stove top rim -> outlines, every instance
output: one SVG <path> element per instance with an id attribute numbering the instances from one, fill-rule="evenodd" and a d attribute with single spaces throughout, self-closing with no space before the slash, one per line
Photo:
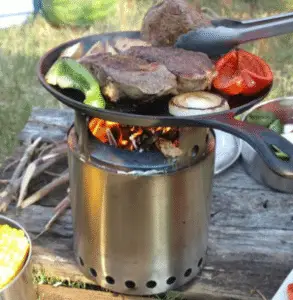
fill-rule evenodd
<path id="1" fill-rule="evenodd" d="M 205 151 L 202 155 L 195 158 L 186 157 L 179 159 L 166 159 L 162 153 L 153 151 L 140 153 L 135 151 L 130 151 L 113 147 L 103 143 L 92 137 L 91 142 L 87 150 L 87 155 L 83 154 L 79 149 L 74 124 L 71 128 L 68 132 L 68 136 L 67 140 L 69 149 L 72 152 L 84 163 L 88 163 L 96 167 L 103 168 L 118 174 L 143 174 L 141 175 L 149 174 L 154 175 L 174 173 L 198 163 L 210 154 L 214 150 L 215 152 L 215 145 L 211 151 Z M 215 132 L 211 129 L 210 131 L 211 141 L 215 141 Z M 102 148 L 102 152 L 97 150 L 97 144 L 100 149 Z M 126 161 L 121 160 L 121 157 L 126 159 Z M 138 159 L 134 164 L 134 158 Z M 156 159 L 154 162 L 154 156 L 155 155 Z M 75 145 L 70 146 L 70 143 Z M 143 157 L 144 161 L 140 160 Z M 71 139 L 69 144 L 70 137 Z"/>

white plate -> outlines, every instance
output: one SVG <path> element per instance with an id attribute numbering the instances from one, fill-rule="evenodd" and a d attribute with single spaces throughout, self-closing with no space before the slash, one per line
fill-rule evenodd
<path id="1" fill-rule="evenodd" d="M 287 286 L 292 283 L 293 283 L 293 269 L 284 281 L 280 287 L 276 294 L 272 299 L 273 300 L 288 300 L 287 291 Z"/>
<path id="2" fill-rule="evenodd" d="M 234 136 L 218 130 L 214 130 L 216 137 L 216 148 L 215 169 L 215 173 L 213 174 L 217 175 L 221 173 L 227 169 L 235 163 L 239 157 L 241 153 L 242 144 L 242 140 Z"/>

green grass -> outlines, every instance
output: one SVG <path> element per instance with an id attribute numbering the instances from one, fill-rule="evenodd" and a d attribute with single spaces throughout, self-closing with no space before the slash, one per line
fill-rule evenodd
<path id="1" fill-rule="evenodd" d="M 110 16 L 106 22 L 97 24 L 93 27 L 86 30 L 54 29 L 40 17 L 24 26 L 0 30 L 0 86 L 1 90 L 0 97 L 0 164 L 10 154 L 17 143 L 17 135 L 25 125 L 33 106 L 46 107 L 61 107 L 59 103 L 41 87 L 36 76 L 36 67 L 40 56 L 53 47 L 71 39 L 90 34 L 118 30 L 139 30 L 143 15 L 151 2 L 146 0 L 137 0 L 138 4 L 132 1 L 134 7 L 129 7 L 127 1 L 121 1 L 119 9 L 124 11 L 124 15 L 118 12 L 115 16 Z M 246 47 L 251 51 L 263 57 L 272 67 L 275 73 L 275 85 L 270 97 L 274 97 L 292 94 L 293 88 L 293 78 L 292 74 L 293 64 L 292 46 L 293 42 L 292 34 L 252 44 Z M 276 13 L 280 10 L 289 11 L 293 6 L 293 0 L 280 1 L 266 0 L 202 0 L 204 6 L 211 7 L 220 15 L 231 17 L 249 18 L 253 13 L 253 17 L 265 16 L 272 13 Z M 252 6 L 254 1 L 258 3 L 257 9 Z"/>
<path id="2" fill-rule="evenodd" d="M 39 271 L 33 270 L 33 283 L 37 285 L 51 285 L 55 287 L 61 286 L 66 287 L 76 288 L 81 289 L 86 289 L 87 287 L 87 285 L 85 283 L 81 282 L 74 282 L 66 280 L 63 280 L 59 278 L 54 277 L 50 277 L 46 275 L 45 271 Z"/>

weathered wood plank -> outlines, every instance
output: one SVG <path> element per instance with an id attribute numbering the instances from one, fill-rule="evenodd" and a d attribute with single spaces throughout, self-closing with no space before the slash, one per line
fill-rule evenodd
<path id="1" fill-rule="evenodd" d="M 259 260 L 263 262 L 268 262 L 271 260 L 283 262 L 293 262 L 292 249 L 293 251 L 293 240 L 290 238 L 293 234 L 293 229 L 278 229 L 265 227 L 261 228 L 254 226 L 243 226 L 242 224 L 233 226 L 227 220 L 228 225 L 222 222 L 218 226 L 217 222 L 212 222 L 209 233 L 210 237 L 209 244 L 210 248 L 209 253 L 220 260 L 223 259 L 226 261 L 233 260 L 231 261 Z M 6 215 L 17 220 L 32 234 L 38 234 L 54 212 L 51 208 L 33 205 L 26 209 L 16 217 L 15 213 L 9 211 Z M 71 238 L 73 234 L 70 209 L 53 225 L 49 233 L 56 237 Z"/>
<path id="2" fill-rule="evenodd" d="M 29 119 L 29 122 L 37 122 L 62 128 L 68 129 L 72 124 L 74 120 L 74 110 L 66 108 L 67 109 L 63 109 L 45 108 L 46 109 L 34 107 L 32 111 L 31 115 Z"/>
<path id="3" fill-rule="evenodd" d="M 141 297 L 137 297 L 121 295 L 114 295 L 111 293 L 107 293 L 103 292 L 72 288 L 58 287 L 54 287 L 47 285 L 40 285 L 37 290 L 41 300 L 81 300 L 79 299 L 86 300 L 98 300 L 96 299 L 103 300 L 133 300 L 142 299 Z"/>
<path id="4" fill-rule="evenodd" d="M 234 188 L 238 189 L 255 190 L 269 191 L 272 190 L 267 187 L 256 182 L 254 179 L 247 175 L 242 165 L 241 164 L 241 158 L 239 158 L 238 162 L 237 162 L 227 170 L 220 174 L 214 177 L 214 187 L 222 187 L 230 189 L 234 189 Z"/>
<path id="5" fill-rule="evenodd" d="M 273 296 L 282 281 L 290 270 L 290 261 L 286 264 L 281 264 L 277 261 L 268 260 L 267 262 L 254 261 L 250 261 L 248 257 L 243 262 L 234 256 L 233 261 L 226 258 L 220 256 L 209 255 L 207 264 L 201 274 L 192 282 L 181 290 L 182 294 L 184 298 L 193 299 L 226 299 L 224 300 L 233 299 L 241 300 L 254 299 L 259 299 L 258 295 L 251 295 L 251 290 L 256 289 L 261 290 L 268 298 Z M 34 266 L 38 271 L 44 268 L 48 276 L 54 276 L 63 279 L 93 283 L 83 276 L 77 268 L 73 258 L 72 243 L 71 239 L 55 238 L 41 238 L 37 245 L 34 245 L 34 253 L 33 260 Z M 233 251 L 230 251 L 230 255 L 233 256 Z M 287 257 L 291 256 L 288 253 Z"/>
<path id="6" fill-rule="evenodd" d="M 207 264 L 203 272 L 193 284 L 183 290 L 183 294 L 191 299 L 195 297 L 209 297 L 213 295 L 214 299 L 257 299 L 257 296 L 250 296 L 250 291 L 255 288 L 262 290 L 269 297 L 273 296 L 279 285 L 288 273 L 293 262 L 292 252 L 293 246 L 292 236 L 293 230 L 264 229 L 226 226 L 210 225 L 209 246 Z M 53 227 L 49 234 L 45 235 L 34 243 L 34 252 L 33 261 L 36 269 L 45 269 L 48 276 L 55 276 L 76 281 L 92 282 L 82 275 L 75 263 L 72 247 L 72 232 L 70 212 L 69 210 Z M 45 223 L 44 216 L 49 208 L 37 206 L 31 206 L 18 217 L 19 222 L 25 226 L 31 232 L 37 234 Z M 27 216 L 34 216 L 33 220 Z M 10 211 L 9 216 L 13 217 Z"/>
<path id="7" fill-rule="evenodd" d="M 67 132 L 70 127 L 73 123 L 74 119 L 74 111 L 69 109 L 47 109 L 33 108 L 32 113 L 26 125 L 19 135 L 19 141 L 25 142 L 29 140 L 33 137 L 40 136 L 44 142 L 59 141 L 66 140 L 67 136 Z"/>
<path id="8" fill-rule="evenodd" d="M 293 199 L 292 195 L 277 193 L 270 191 L 241 189 L 218 187 L 214 187 L 213 191 L 212 212 L 213 216 L 211 221 L 213 225 L 222 226 L 233 226 L 243 228 L 253 228 L 293 230 L 293 214 L 292 209 L 293 203 Z"/>
<path id="9" fill-rule="evenodd" d="M 211 213 L 212 215 L 211 224 L 220 227 L 232 227 L 244 229 L 260 229 L 293 231 L 293 211 L 290 215 L 291 208 L 293 205 L 293 198 L 289 195 L 268 191 L 227 189 L 222 187 L 214 187 Z M 52 212 L 52 208 L 38 205 L 32 205 L 19 213 L 17 219 L 25 225 L 31 233 L 38 233 L 40 229 L 49 219 Z M 72 223 L 70 210 L 58 220 L 52 229 L 52 233 L 65 237 L 70 237 L 72 233 Z M 60 194 L 54 200 L 54 193 L 48 197 L 50 203 L 57 204 L 57 199 L 61 200 Z M 63 187 L 59 192 L 63 197 L 67 190 Z M 13 208 L 8 213 L 9 216 L 16 217 Z M 34 218 L 29 217 L 34 215 Z"/>

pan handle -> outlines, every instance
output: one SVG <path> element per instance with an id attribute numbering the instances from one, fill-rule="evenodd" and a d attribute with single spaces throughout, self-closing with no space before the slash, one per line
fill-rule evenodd
<path id="1" fill-rule="evenodd" d="M 271 170 L 280 175 L 292 178 L 293 180 L 293 145 L 287 140 L 275 132 L 262 126 L 256 125 L 241 121 L 236 120 L 234 112 L 228 112 L 230 113 L 216 115 L 211 117 L 206 116 L 197 122 L 198 126 L 201 124 L 202 126 L 214 128 L 234 135 L 242 139 L 252 146 L 258 153 Z M 283 160 L 277 157 L 274 152 L 272 147 L 273 145 L 289 156 L 289 160 Z"/>

